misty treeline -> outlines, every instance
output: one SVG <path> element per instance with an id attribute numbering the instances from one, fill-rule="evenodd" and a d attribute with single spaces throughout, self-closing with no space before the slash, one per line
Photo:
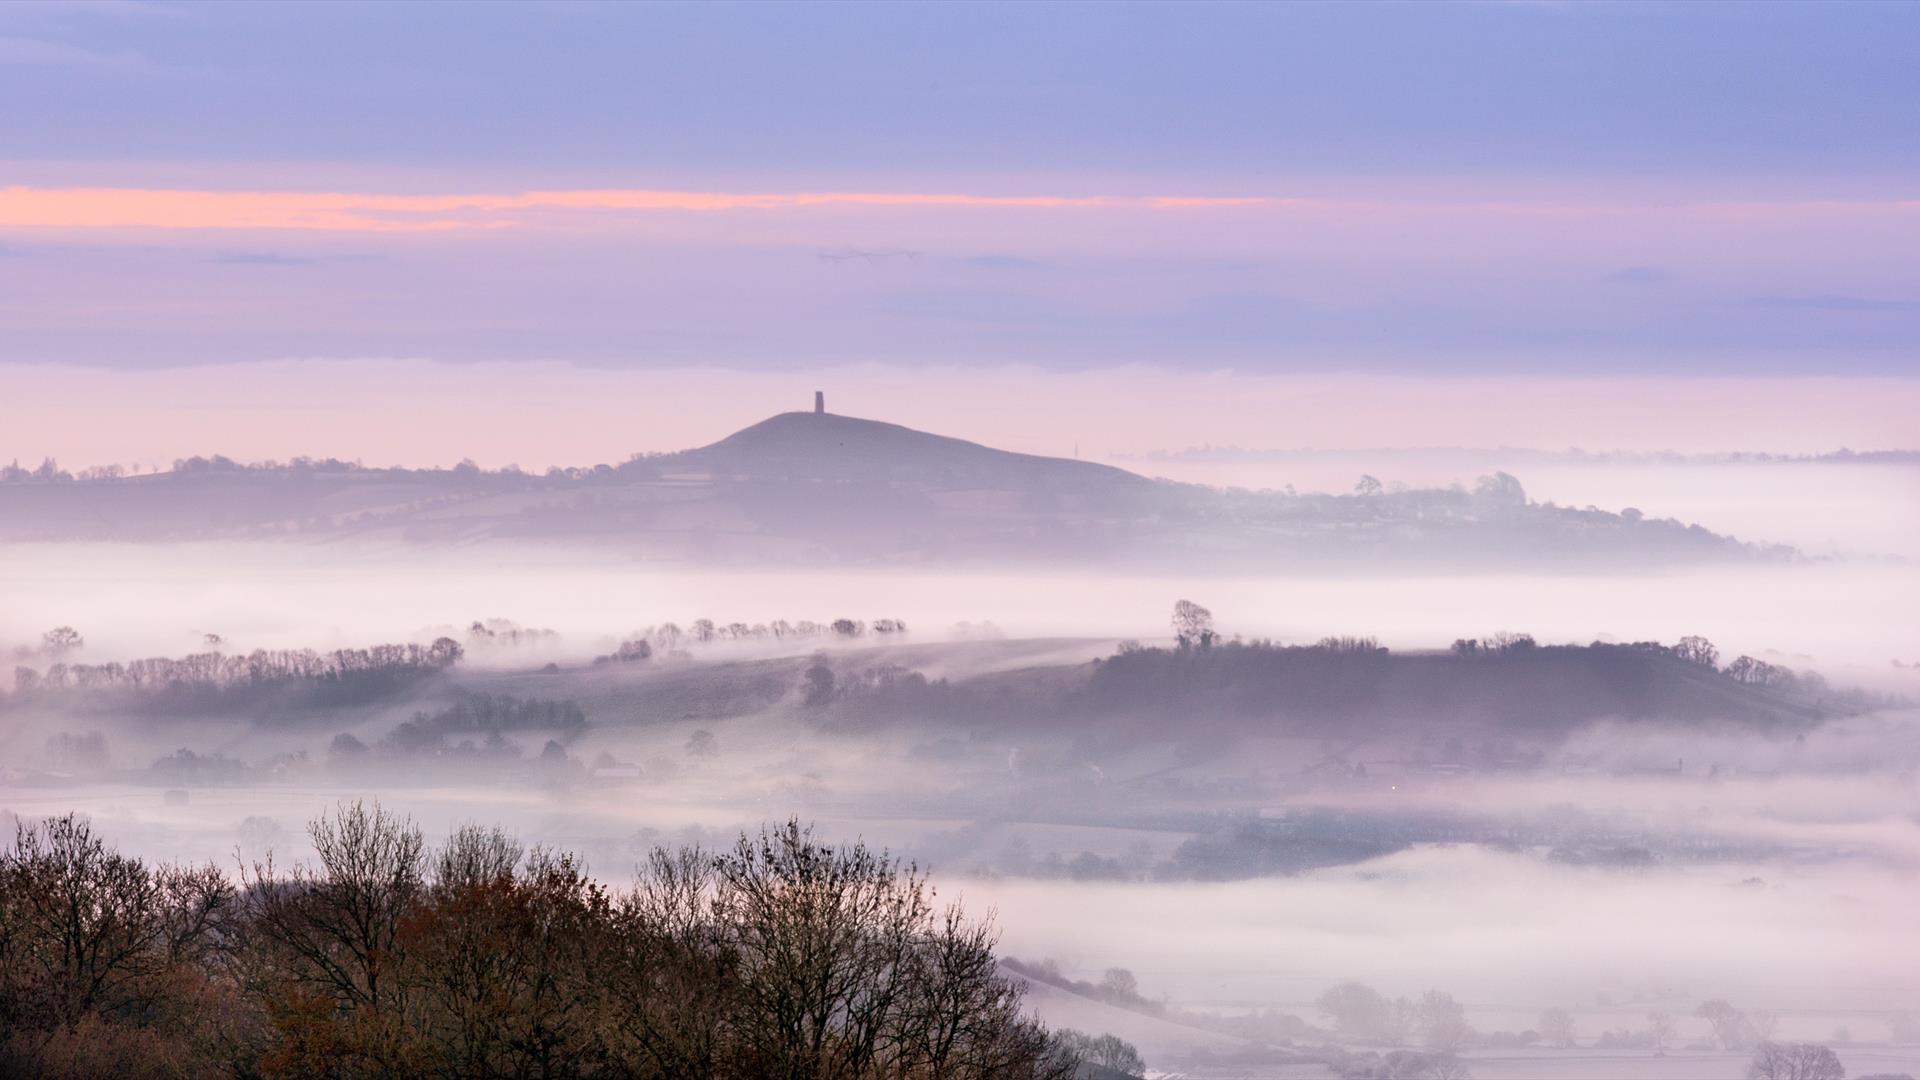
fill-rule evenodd
<path id="1" fill-rule="evenodd" d="M 1128 968 L 1107 968 L 1097 981 L 1075 979 L 1063 973 L 1056 959 L 1025 961 L 1010 957 L 1001 961 L 1004 968 L 1031 980 L 1052 985 L 1119 1008 L 1198 1029 L 1220 1033 L 1257 1044 L 1281 1045 L 1316 1034 L 1313 1028 L 1297 1016 L 1275 1009 L 1254 1008 L 1242 1013 L 1191 1010 L 1173 1006 L 1163 999 L 1150 997 L 1143 992 L 1135 975 Z M 1121 1043 L 1127 1053 L 1133 1049 Z"/>
<path id="2" fill-rule="evenodd" d="M 549 628 L 523 627 L 509 619 L 495 617 L 471 622 L 467 632 L 469 644 L 482 647 L 516 647 L 534 645 L 553 645 L 562 638 L 558 632 Z"/>
<path id="3" fill-rule="evenodd" d="M 420 679 L 452 669 L 466 656 L 468 646 L 445 635 L 426 645 L 405 643 L 336 650 L 257 650 L 244 654 L 222 653 L 220 635 L 205 635 L 209 650 L 177 658 L 161 657 L 87 664 L 69 658 L 84 648 L 85 638 L 70 626 L 49 630 L 37 646 L 15 648 L 15 658 L 47 660 L 44 668 L 19 663 L 13 671 L 13 697 L 28 698 L 51 693 L 101 691 L 130 693 L 159 708 L 199 709 L 250 705 L 271 692 L 277 704 L 293 708 L 363 704 L 412 687 Z M 765 623 L 720 623 L 701 617 L 683 627 L 671 621 L 630 634 L 612 654 L 596 657 L 596 663 L 646 660 L 656 655 L 683 655 L 688 648 L 723 642 L 888 639 L 907 633 L 906 621 L 888 617 L 866 620 L 842 617 L 825 622 L 775 620 Z M 475 620 L 467 631 L 473 646 L 514 646 L 552 643 L 560 636 L 552 630 L 519 627 L 508 619 Z"/>
<path id="4" fill-rule="evenodd" d="M 994 676 L 960 682 L 930 677 L 896 662 L 850 666 L 823 653 L 801 672 L 800 701 L 830 721 L 875 723 L 903 719 L 989 724 L 1015 711 L 1032 719 L 1076 720 L 1098 715 L 1117 733 L 1128 719 L 1147 723 L 1178 715 L 1187 734 L 1231 732 L 1236 726 L 1282 717 L 1299 729 L 1419 718 L 1428 727 L 1460 723 L 1553 734 L 1602 717 L 1735 720 L 1771 729 L 1807 725 L 1833 710 L 1867 709 L 1891 703 L 1884 695 L 1830 687 L 1816 674 L 1797 675 L 1780 666 L 1743 657 L 1723 669 L 1689 660 L 1681 645 L 1636 644 L 1540 645 L 1527 635 L 1496 635 L 1484 641 L 1463 639 L 1451 652 L 1393 653 L 1370 637 L 1331 637 L 1303 645 L 1223 639 L 1207 628 L 1164 648 L 1126 642 L 1110 657 L 1094 661 L 1083 679 L 1046 681 Z"/>
<path id="5" fill-rule="evenodd" d="M 1126 641 L 1115 656 L 1100 663 L 1085 692 L 1089 704 L 1106 711 L 1181 706 L 1227 716 L 1258 714 L 1280 701 L 1302 715 L 1337 721 L 1384 711 L 1443 718 L 1451 714 L 1473 714 L 1515 723 L 1554 726 L 1596 715 L 1649 716 L 1666 712 L 1776 722 L 1813 719 L 1819 706 L 1866 708 L 1890 704 L 1884 696 L 1831 688 L 1818 673 L 1801 673 L 1744 655 L 1721 667 L 1718 648 L 1703 636 L 1686 636 L 1671 645 L 1653 641 L 1542 646 L 1529 634 L 1509 632 L 1455 640 L 1447 654 L 1393 654 L 1371 637 L 1327 637 L 1307 646 L 1222 638 L 1207 608 L 1183 599 L 1172 610 L 1173 643 L 1170 648 L 1150 648 Z M 1769 695 L 1727 693 L 1731 686 L 1777 692 Z"/>
<path id="6" fill-rule="evenodd" d="M 1208 514 L 1247 524 L 1283 526 L 1311 523 L 1322 528 L 1366 527 L 1372 537 L 1384 540 L 1394 530 L 1405 530 L 1401 540 L 1425 549 L 1463 557 L 1525 553 L 1529 545 L 1549 540 L 1563 549 L 1602 557 L 1626 535 L 1644 552 L 1654 550 L 1726 557 L 1787 557 L 1792 549 L 1775 546 L 1755 546 L 1673 518 L 1650 518 L 1632 506 L 1613 513 L 1593 505 L 1578 507 L 1532 500 L 1516 476 L 1500 471 L 1478 477 L 1471 487 L 1458 483 L 1442 488 L 1387 484 L 1367 474 L 1347 493 L 1299 492 L 1289 485 L 1277 490 L 1211 489 L 1182 485 Z"/>
<path id="7" fill-rule="evenodd" d="M 868 637 L 888 638 L 907 633 L 906 621 L 895 618 L 879 618 L 872 621 L 841 617 L 826 622 L 774 620 L 766 623 L 731 622 L 722 624 L 706 618 L 695 619 L 685 626 L 669 622 L 635 631 L 625 636 L 613 653 L 596 657 L 594 663 L 643 661 L 657 654 L 672 655 L 690 646 L 727 642 L 764 641 L 785 642 L 827 638 L 841 640 L 853 640 Z"/>
<path id="8" fill-rule="evenodd" d="M 549 772 L 579 767 L 564 751 L 588 728 L 588 718 L 581 705 L 570 699 L 526 698 L 454 688 L 452 703 L 434 711 L 418 710 L 372 744 L 348 732 L 337 733 L 328 745 L 326 765 L 350 771 L 385 761 L 415 767 L 425 758 L 441 757 L 468 763 L 478 758 L 519 762 L 523 750 L 506 736 L 522 731 L 548 735 L 539 763 Z M 204 785 L 263 780 L 303 780 L 313 778 L 321 765 L 304 750 L 276 753 L 253 764 L 221 753 L 202 754 L 185 747 L 153 761 L 146 771 L 147 780 L 175 784 Z M 57 732 L 47 738 L 44 749 L 48 767 L 71 774 L 101 774 L 112 768 L 112 755 L 103 732 Z"/>
<path id="9" fill-rule="evenodd" d="M 570 742 L 587 728 L 587 716 L 579 704 L 571 700 L 524 699 L 505 694 L 493 694 L 458 690 L 451 705 L 432 712 L 418 711 L 391 731 L 382 741 L 382 745 L 407 752 L 438 749 L 449 736 L 481 735 L 493 740 L 513 731 L 534 730 L 553 732 L 562 742 Z"/>
<path id="10" fill-rule="evenodd" d="M 1480 1032 L 1469 1025 L 1463 1005 L 1446 991 L 1428 990 L 1417 999 L 1389 998 L 1364 983 L 1348 982 L 1327 989 L 1315 1004 L 1337 1034 L 1355 1042 L 1404 1046 L 1417 1043 L 1424 1051 L 1405 1050 L 1348 1061 L 1338 1071 L 1346 1080 L 1387 1080 L 1466 1077 L 1469 1072 L 1456 1055 L 1465 1048 L 1555 1047 L 1565 1049 L 1589 1044 L 1600 1050 L 1640 1050 L 1657 1054 L 1683 1042 L 1691 1050 L 1752 1051 L 1746 1075 L 1752 1080 L 1842 1080 L 1847 1075 L 1837 1053 L 1822 1044 L 1774 1042 L 1779 1019 L 1769 1011 L 1741 1011 L 1720 998 L 1703 1002 L 1689 1014 L 1708 1030 L 1705 1040 L 1685 1040 L 1678 1036 L 1682 1017 L 1661 1008 L 1648 1011 L 1644 1028 L 1605 1031 L 1590 1040 L 1583 1039 L 1572 1011 L 1554 1006 L 1540 1012 L 1535 1028 L 1519 1032 Z"/>
<path id="11" fill-rule="evenodd" d="M 637 454 L 618 467 L 605 464 L 582 467 L 552 466 L 537 476 L 512 464 L 496 469 L 485 469 L 467 458 L 452 466 L 430 466 L 417 468 L 368 466 L 358 460 L 299 456 L 283 461 L 268 459 L 244 462 L 218 454 L 173 459 L 169 470 L 151 469 L 147 475 L 191 479 L 241 475 L 303 477 L 367 476 L 394 479 L 486 479 L 513 481 L 554 480 L 587 480 L 603 477 L 630 478 L 635 471 L 647 472 L 647 463 L 660 454 Z M 27 468 L 16 459 L 0 468 L 0 483 L 26 484 L 36 483 L 111 482 L 141 475 L 141 465 L 125 466 L 111 463 L 87 467 L 77 472 L 62 468 L 54 457 L 44 457 L 36 467 Z"/>
<path id="12" fill-rule="evenodd" d="M 81 663 L 57 659 L 43 670 L 23 665 L 15 668 L 12 696 L 17 699 L 73 691 L 128 692 L 159 708 L 199 709 L 250 704 L 272 694 L 283 703 L 313 707 L 367 703 L 411 687 L 458 664 L 466 649 L 451 637 L 441 637 L 428 644 L 404 643 L 325 651 L 308 649 L 256 650 L 243 655 L 212 650 L 178 658 L 156 657 L 125 662 Z"/>
<path id="13" fill-rule="evenodd" d="M 999 973 L 992 928 L 937 900 L 918 872 L 862 845 L 828 846 L 792 820 L 720 851 L 655 848 L 632 889 L 617 891 L 592 879 L 572 854 L 522 846 L 500 830 L 467 825 L 431 849 L 417 826 L 378 807 L 354 802 L 311 823 L 315 861 L 282 868 L 267 858 L 230 877 L 214 867 L 151 866 L 111 849 L 76 815 L 22 824 L 0 860 L 0 1074 L 33 1076 L 454 1077 L 992 1078 L 1066 1080 L 1078 1067 L 1080 1040 L 1055 1037 L 1023 1012 L 1021 984 Z"/>

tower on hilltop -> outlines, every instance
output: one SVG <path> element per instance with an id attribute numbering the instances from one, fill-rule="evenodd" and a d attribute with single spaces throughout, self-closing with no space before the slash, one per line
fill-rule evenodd
<path id="1" fill-rule="evenodd" d="M 824 400 L 824 391 L 816 390 L 814 398 L 814 408 L 813 410 L 816 415 L 824 415 L 825 411 Z"/>

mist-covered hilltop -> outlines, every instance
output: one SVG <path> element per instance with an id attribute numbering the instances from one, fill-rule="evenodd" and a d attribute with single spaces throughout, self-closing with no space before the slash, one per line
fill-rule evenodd
<path id="1" fill-rule="evenodd" d="M 1212 488 L 1157 480 L 1096 463 L 1015 453 L 877 421 L 820 413 L 784 413 L 704 447 L 583 469 L 485 471 L 467 462 L 450 469 L 380 469 L 330 460 L 245 465 L 220 457 L 182 460 L 169 472 L 130 476 L 108 468 L 73 477 L 52 464 L 0 473 L 0 541 L 232 539 L 305 539 L 460 543 L 495 540 L 602 545 L 653 560 L 786 566 L 1064 562 L 1250 569 L 1392 567 L 1603 569 L 1786 557 L 1785 548 L 1762 548 L 1679 521 L 1532 501 L 1517 478 L 1498 472 L 1465 487 L 1390 490 L 1370 477 L 1342 495 Z"/>

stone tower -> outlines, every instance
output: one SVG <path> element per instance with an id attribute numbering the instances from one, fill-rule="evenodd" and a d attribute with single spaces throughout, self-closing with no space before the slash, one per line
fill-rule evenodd
<path id="1" fill-rule="evenodd" d="M 817 415 L 824 415 L 825 411 L 824 402 L 824 392 L 818 390 L 815 392 L 813 412 Z"/>

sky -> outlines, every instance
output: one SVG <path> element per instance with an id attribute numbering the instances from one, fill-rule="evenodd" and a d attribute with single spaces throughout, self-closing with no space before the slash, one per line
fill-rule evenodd
<path id="1" fill-rule="evenodd" d="M 174 416 L 146 408 L 154 383 L 193 385 L 258 426 L 300 410 L 305 388 L 372 371 L 509 398 L 541 385 L 654 385 L 632 408 L 718 435 L 737 425 L 711 388 L 750 372 L 781 392 L 854 369 L 922 371 L 929 385 L 1021 386 L 1037 374 L 1096 384 L 1169 375 L 1193 397 L 1224 372 L 1276 396 L 1342 379 L 1365 379 L 1408 408 L 1320 441 L 1380 445 L 1420 412 L 1423 386 L 1610 385 L 1655 417 L 1678 379 L 1725 384 L 1764 415 L 1794 403 L 1793 379 L 1842 379 L 1821 418 L 1752 425 L 1725 438 L 1763 450 L 1803 439 L 1868 446 L 1900 443 L 1876 418 L 1920 377 L 1920 125 L 1920 4 L 1569 4 L 367 5 L 25 4 L 0 5 L 0 384 L 0 455 L 34 456 L 52 425 L 42 403 L 89 399 L 126 417 L 112 439 L 162 435 Z M 1146 438 L 1119 418 L 1085 424 L 1095 440 L 1132 450 L 1208 442 L 1205 420 Z M 279 453 L 353 453 L 363 436 L 339 427 Z M 407 455 L 465 456 L 437 440 L 459 420 L 442 411 Z M 1621 436 L 1623 444 L 1677 445 L 1692 429 L 1680 421 Z M 955 434 L 992 426 L 991 403 L 950 417 Z M 1256 429 L 1259 416 L 1224 398 L 1215 418 Z M 1515 441 L 1501 425 L 1450 440 Z M 105 431 L 68 454 L 108 455 Z M 205 441 L 241 438 L 215 423 Z"/>

